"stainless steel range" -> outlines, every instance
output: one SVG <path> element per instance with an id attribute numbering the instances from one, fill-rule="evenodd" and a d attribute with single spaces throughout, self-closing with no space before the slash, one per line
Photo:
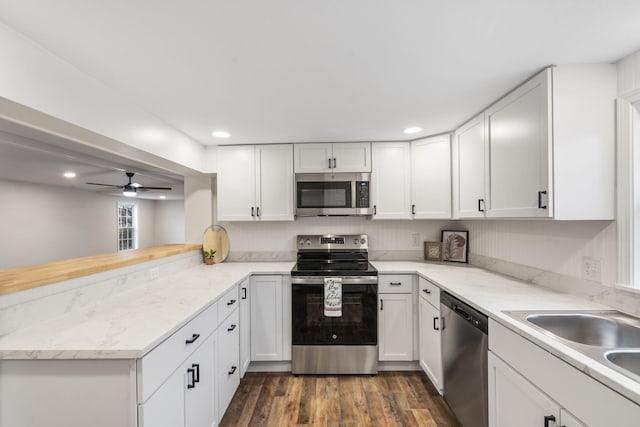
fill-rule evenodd
<path id="1" fill-rule="evenodd" d="M 378 271 L 368 262 L 368 235 L 302 235 L 297 237 L 297 263 L 291 272 L 292 280 L 292 373 L 297 374 L 375 374 L 378 370 L 378 320 L 377 303 Z"/>

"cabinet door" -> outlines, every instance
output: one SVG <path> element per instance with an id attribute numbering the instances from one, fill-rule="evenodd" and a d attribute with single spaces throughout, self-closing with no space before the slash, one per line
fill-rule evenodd
<path id="1" fill-rule="evenodd" d="M 249 289 L 250 279 L 247 279 L 240 284 L 240 304 L 239 308 L 240 312 L 240 319 L 239 323 L 240 331 L 239 333 L 240 337 L 240 376 L 243 377 L 250 363 L 251 358 L 250 347 L 251 339 L 250 330 L 251 324 L 250 301 L 250 293 Z"/>
<path id="2" fill-rule="evenodd" d="M 454 208 L 454 218 L 465 218 L 484 217 L 486 209 L 485 188 L 488 146 L 486 142 L 484 114 L 480 114 L 459 128 L 454 135 L 453 180 Z"/>
<path id="3" fill-rule="evenodd" d="M 551 217 L 552 211 L 550 204 L 552 201 L 550 173 L 551 145 L 551 96 L 550 71 L 546 70 L 533 78 L 515 90 L 486 111 L 486 121 L 490 158 L 490 173 L 487 212 L 487 217 Z"/>
<path id="4" fill-rule="evenodd" d="M 332 172 L 371 172 L 372 168 L 371 161 L 371 143 L 338 143 L 336 144 L 332 144 Z"/>
<path id="5" fill-rule="evenodd" d="M 180 427 L 185 425 L 185 378 L 183 370 L 179 369 L 172 374 L 166 381 L 143 405 L 139 406 L 138 412 L 139 424 L 140 427 Z"/>
<path id="6" fill-rule="evenodd" d="M 251 298 L 251 361 L 283 361 L 283 318 L 282 295 L 282 277 L 277 275 L 266 275 L 264 276 L 252 276 L 250 290 Z"/>
<path id="7" fill-rule="evenodd" d="M 411 171 L 412 203 L 413 217 L 417 219 L 451 218 L 451 136 L 447 134 L 418 140 L 411 143 L 411 156 L 412 162 Z"/>
<path id="8" fill-rule="evenodd" d="M 440 311 L 429 303 L 425 298 L 419 297 L 419 312 L 420 346 L 419 359 L 420 365 L 434 385 L 436 389 L 442 393 L 442 365 L 441 352 L 440 329 Z"/>
<path id="9" fill-rule="evenodd" d="M 183 384 L 185 408 L 185 427 L 210 427 L 215 422 L 214 413 L 214 382 L 215 364 L 213 342 L 213 338 L 209 337 L 182 366 Z"/>
<path id="10" fill-rule="evenodd" d="M 372 143 L 372 203 L 374 207 L 374 214 L 373 219 L 411 219 L 410 183 L 411 179 L 410 173 L 411 165 L 411 159 L 410 142 L 399 142 L 395 143 Z"/>
<path id="11" fill-rule="evenodd" d="M 379 361 L 409 361 L 413 360 L 413 325 L 412 294 L 379 294 Z"/>
<path id="12" fill-rule="evenodd" d="M 539 427 L 545 425 L 545 417 L 552 417 L 556 420 L 560 421 L 560 408 L 558 404 L 497 357 L 490 351 L 488 355 L 489 405 L 489 425 L 493 427 Z M 556 425 L 552 423 L 548 425 Z"/>
<path id="13" fill-rule="evenodd" d="M 257 174 L 256 217 L 261 220 L 269 220 L 273 221 L 294 219 L 293 194 L 294 188 L 293 161 L 293 147 L 290 143 L 289 144 L 256 146 L 257 166 Z"/>
<path id="14" fill-rule="evenodd" d="M 332 144 L 328 143 L 323 143 L 319 144 L 315 143 L 313 144 L 294 144 L 294 170 L 296 173 L 305 172 L 303 173 L 330 172 L 332 168 L 332 161 L 333 157 L 332 150 Z"/>
<path id="15" fill-rule="evenodd" d="M 218 149 L 217 196 L 218 221 L 251 221 L 255 219 L 256 170 L 254 146 L 225 146 Z"/>

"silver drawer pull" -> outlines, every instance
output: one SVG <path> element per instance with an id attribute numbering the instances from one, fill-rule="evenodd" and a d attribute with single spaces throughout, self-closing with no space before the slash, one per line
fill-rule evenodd
<path id="1" fill-rule="evenodd" d="M 423 289 L 423 292 L 427 294 L 431 294 L 431 291 L 428 289 Z"/>
<path id="2" fill-rule="evenodd" d="M 402 284 L 402 282 L 390 282 L 390 285 L 393 286 L 401 286 Z"/>

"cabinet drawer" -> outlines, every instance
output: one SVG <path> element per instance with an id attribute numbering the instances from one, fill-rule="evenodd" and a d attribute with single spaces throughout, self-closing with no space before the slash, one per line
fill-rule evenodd
<path id="1" fill-rule="evenodd" d="M 234 286 L 234 287 L 225 293 L 218 301 L 218 324 L 221 324 L 235 309 L 239 307 L 239 291 L 238 286 Z"/>
<path id="2" fill-rule="evenodd" d="M 216 328 L 218 324 L 218 309 L 216 304 L 213 304 L 181 328 L 138 361 L 137 373 L 138 377 L 138 396 L 139 402 L 144 402 L 171 374 L 174 370 L 178 368 L 185 359 L 197 349 Z"/>
<path id="3" fill-rule="evenodd" d="M 413 289 L 413 275 L 408 274 L 396 275 L 379 275 L 379 280 L 378 293 L 412 293 Z"/>
<path id="4" fill-rule="evenodd" d="M 218 329 L 219 349 L 219 357 L 217 381 L 218 385 L 219 405 L 219 414 L 223 414 L 232 398 L 239 385 L 240 379 L 239 352 L 239 327 L 237 327 L 239 320 L 239 310 L 235 310 L 228 318 Z"/>
<path id="5" fill-rule="evenodd" d="M 440 310 L 440 289 L 435 285 L 431 282 L 421 277 L 419 279 L 419 285 L 418 292 L 421 298 L 423 298 L 428 301 L 431 305 Z"/>

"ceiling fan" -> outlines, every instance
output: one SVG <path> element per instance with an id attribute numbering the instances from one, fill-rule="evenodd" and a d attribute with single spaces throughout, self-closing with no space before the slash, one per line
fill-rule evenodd
<path id="1" fill-rule="evenodd" d="M 137 191 L 160 190 L 172 190 L 172 187 L 165 187 L 145 186 L 141 184 L 132 182 L 132 178 L 136 174 L 132 172 L 127 172 L 125 173 L 128 178 L 128 183 L 124 185 L 117 185 L 98 183 L 87 182 L 86 184 L 93 185 L 97 185 L 106 187 L 110 187 L 121 188 L 123 191 L 123 196 L 130 197 L 136 197 Z"/>

